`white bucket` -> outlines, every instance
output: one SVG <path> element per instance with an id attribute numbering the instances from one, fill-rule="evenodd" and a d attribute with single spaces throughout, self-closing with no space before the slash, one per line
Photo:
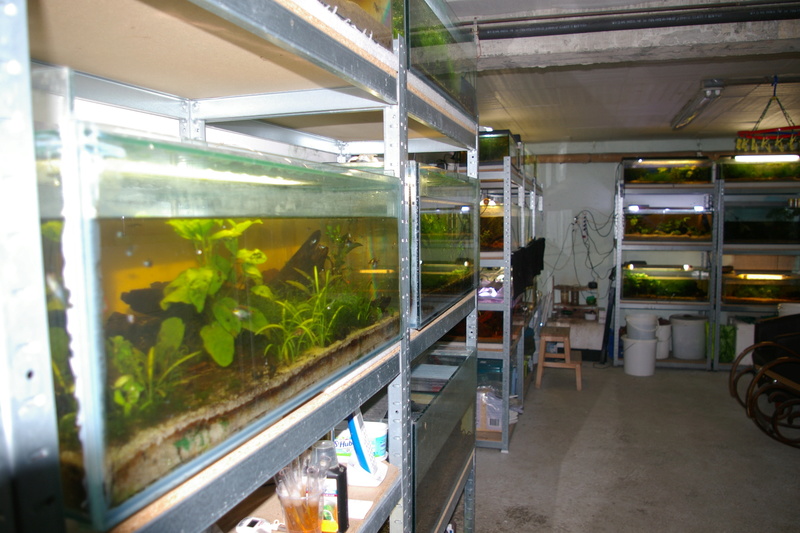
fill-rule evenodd
<path id="1" fill-rule="evenodd" d="M 623 359 L 625 373 L 634 376 L 639 376 L 643 377 L 653 375 L 655 368 L 657 339 L 632 339 L 627 336 L 622 336 L 624 355 Z"/>
<path id="2" fill-rule="evenodd" d="M 669 356 L 671 345 L 671 341 L 672 329 L 670 324 L 663 325 L 659 324 L 656 331 L 657 346 L 656 349 L 656 359 L 667 359 Z"/>
<path id="3" fill-rule="evenodd" d="M 658 322 L 658 315 L 641 313 L 627 314 L 626 316 L 627 336 L 632 339 L 655 339 Z"/>
<path id="4" fill-rule="evenodd" d="M 797 314 L 800 314 L 800 303 L 783 302 L 783 303 L 778 304 L 778 316 L 785 316 Z"/>
<path id="5" fill-rule="evenodd" d="M 672 328 L 672 354 L 674 358 L 688 360 L 704 359 L 706 350 L 706 329 L 707 317 L 696 315 L 671 315 L 670 320 Z"/>

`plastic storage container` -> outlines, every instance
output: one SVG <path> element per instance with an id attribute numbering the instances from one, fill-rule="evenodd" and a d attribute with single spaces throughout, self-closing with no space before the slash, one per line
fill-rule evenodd
<path id="1" fill-rule="evenodd" d="M 658 325 L 658 315 L 642 313 L 630 313 L 626 317 L 627 334 L 628 338 L 637 340 L 646 339 L 655 339 Z"/>
<path id="2" fill-rule="evenodd" d="M 92 513 L 103 524 L 112 524 L 196 471 L 323 388 L 349 366 L 398 338 L 399 331 L 398 239 L 401 185 L 396 178 L 200 145 L 166 141 L 80 124 L 74 142 L 47 131 L 37 136 L 37 165 L 52 352 L 59 420 L 62 474 L 68 506 L 79 513 Z"/>

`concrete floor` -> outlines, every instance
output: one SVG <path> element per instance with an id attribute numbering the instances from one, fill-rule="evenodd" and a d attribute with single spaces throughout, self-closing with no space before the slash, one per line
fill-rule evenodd
<path id="1" fill-rule="evenodd" d="M 529 388 L 522 413 L 511 438 L 509 454 L 485 448 L 477 450 L 476 533 L 520 533 L 541 531 L 601 533 L 606 532 L 800 532 L 800 451 L 772 440 L 755 427 L 727 390 L 727 372 L 657 369 L 652 377 L 630 377 L 619 367 L 600 368 L 596 363 L 583 362 L 583 391 L 577 393 L 572 370 L 546 368 L 541 389 Z M 463 531 L 460 508 L 454 521 L 459 532 Z"/>

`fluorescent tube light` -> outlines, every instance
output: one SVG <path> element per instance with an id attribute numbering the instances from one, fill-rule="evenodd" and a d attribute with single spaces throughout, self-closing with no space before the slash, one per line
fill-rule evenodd
<path id="1" fill-rule="evenodd" d="M 693 121 L 709 104 L 720 96 L 723 87 L 720 85 L 713 85 L 709 86 L 703 86 L 700 90 L 678 113 L 672 120 L 671 125 L 671 129 L 679 129 L 684 127 Z"/>
<path id="2" fill-rule="evenodd" d="M 735 161 L 741 163 L 756 163 L 779 162 L 795 162 L 800 160 L 800 155 L 796 154 L 754 154 L 750 155 L 735 155 Z"/>

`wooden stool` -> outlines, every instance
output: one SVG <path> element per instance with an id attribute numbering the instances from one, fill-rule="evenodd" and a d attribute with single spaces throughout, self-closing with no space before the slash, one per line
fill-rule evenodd
<path id="1" fill-rule="evenodd" d="M 582 358 L 580 353 L 572 353 L 570 347 L 570 327 L 542 327 L 540 333 L 539 361 L 537 367 L 535 385 L 536 388 L 540 388 L 542 377 L 544 367 L 567 368 L 573 368 L 576 373 L 576 383 L 578 392 L 582 390 L 582 381 L 581 370 Z M 557 343 L 563 345 L 563 353 L 553 352 L 547 352 L 547 343 Z M 548 358 L 557 360 L 547 360 Z"/>

